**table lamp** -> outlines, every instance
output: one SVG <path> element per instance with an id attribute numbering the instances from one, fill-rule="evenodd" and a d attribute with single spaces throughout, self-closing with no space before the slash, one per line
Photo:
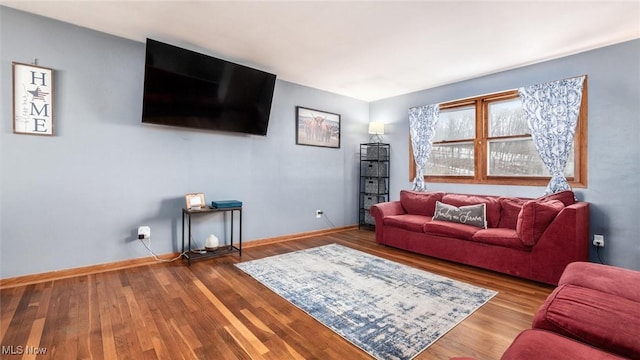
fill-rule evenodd
<path id="1" fill-rule="evenodd" d="M 380 136 L 384 134 L 384 123 L 380 122 L 370 122 L 369 124 L 369 128 L 368 132 L 370 135 L 370 141 L 379 143 L 382 142 L 382 136 Z"/>

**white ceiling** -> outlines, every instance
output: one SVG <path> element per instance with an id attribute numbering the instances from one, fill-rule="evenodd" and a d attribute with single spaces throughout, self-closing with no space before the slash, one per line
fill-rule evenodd
<path id="1" fill-rule="evenodd" d="M 284 80 L 360 99 L 370 101 L 455 82 L 568 55 L 640 37 L 640 0 L 626 1 L 409 1 L 294 1 L 1 1 L 0 4 L 140 42 L 152 38 L 274 73 Z"/>

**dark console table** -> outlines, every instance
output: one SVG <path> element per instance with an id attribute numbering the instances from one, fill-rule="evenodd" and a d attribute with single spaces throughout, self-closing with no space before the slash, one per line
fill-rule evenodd
<path id="1" fill-rule="evenodd" d="M 182 209 L 182 257 L 187 260 L 190 267 L 192 261 L 200 259 L 210 258 L 233 253 L 238 253 L 241 257 L 242 247 L 242 207 L 216 208 L 207 207 L 200 209 Z M 191 217 L 209 215 L 223 212 L 225 222 L 227 213 L 230 213 L 231 217 L 230 244 L 221 246 L 214 250 L 207 250 L 201 253 L 197 250 L 192 249 L 191 238 Z M 238 212 L 239 237 L 237 246 L 234 245 L 234 213 Z M 185 218 L 187 222 L 188 242 L 188 246 L 185 248 Z"/>

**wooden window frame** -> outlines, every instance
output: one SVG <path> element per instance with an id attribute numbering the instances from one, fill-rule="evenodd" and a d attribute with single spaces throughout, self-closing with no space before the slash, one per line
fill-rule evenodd
<path id="1" fill-rule="evenodd" d="M 550 180 L 550 177 L 487 176 L 487 153 L 488 139 L 497 139 L 488 137 L 488 103 L 496 101 L 512 99 L 518 96 L 518 90 L 510 90 L 502 92 L 453 101 L 440 104 L 440 110 L 471 105 L 475 105 L 476 115 L 476 136 L 474 140 L 474 164 L 475 172 L 474 176 L 424 176 L 425 182 L 442 183 L 478 184 L 501 185 L 536 186 L 546 186 Z M 587 188 L 587 182 L 587 93 L 587 81 L 585 76 L 579 116 L 574 139 L 574 176 L 566 178 L 572 188 Z M 416 172 L 416 166 L 411 145 L 411 141 L 409 138 L 409 182 L 414 180 Z M 510 137 L 496 137 L 503 140 Z"/>

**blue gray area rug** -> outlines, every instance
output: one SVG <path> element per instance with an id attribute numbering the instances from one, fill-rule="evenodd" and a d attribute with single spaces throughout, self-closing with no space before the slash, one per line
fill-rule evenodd
<path id="1" fill-rule="evenodd" d="M 378 359 L 412 359 L 498 293 L 493 291 L 476 287 L 368 254 L 336 244 L 323 246 L 241 263 L 236 266 L 361 349 Z"/>

